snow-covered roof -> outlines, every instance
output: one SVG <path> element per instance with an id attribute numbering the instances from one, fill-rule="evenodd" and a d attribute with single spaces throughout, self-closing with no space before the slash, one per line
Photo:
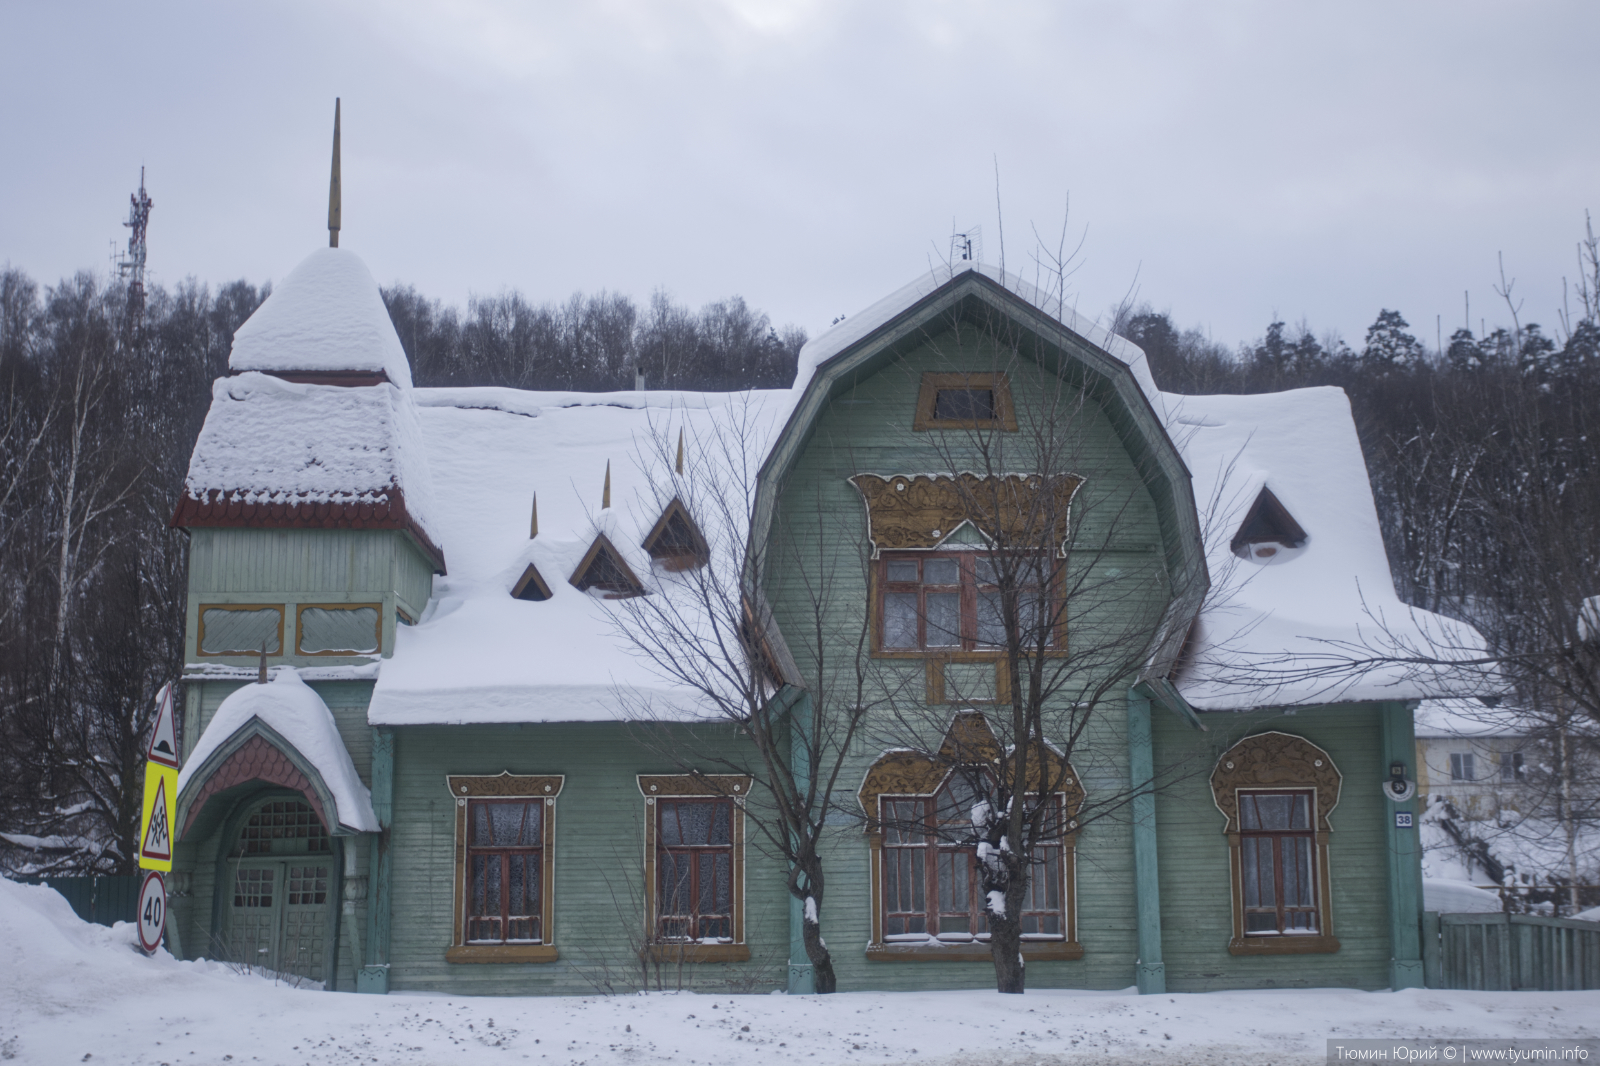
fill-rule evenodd
<path id="1" fill-rule="evenodd" d="M 1125 364 L 1159 415 L 1161 398 L 1142 349 L 1079 314 L 1058 295 L 1054 295 L 1025 280 L 1020 273 L 973 261 L 934 264 L 926 273 L 859 312 L 847 316 L 830 329 L 807 342 L 799 354 L 797 375 L 792 389 L 796 402 L 822 365 L 852 345 L 874 332 L 955 278 L 971 272 L 990 279 Z"/>
<path id="2" fill-rule="evenodd" d="M 1525 711 L 1502 704 L 1492 707 L 1472 698 L 1423 699 L 1414 713 L 1414 730 L 1417 738 L 1465 738 L 1470 739 L 1520 736 L 1530 731 L 1531 724 Z"/>
<path id="3" fill-rule="evenodd" d="M 209 757 L 255 718 L 277 733 L 314 767 L 333 796 L 339 823 L 352 831 L 375 832 L 379 827 L 368 788 L 361 782 L 351 758 L 340 737 L 332 713 L 318 694 L 301 680 L 294 668 L 278 667 L 267 684 L 246 684 L 223 700 L 179 773 L 177 788 L 180 795 Z"/>
<path id="4" fill-rule="evenodd" d="M 412 385 L 409 364 L 381 296 L 378 285 L 360 258 L 347 249 L 321 248 L 297 265 L 235 334 L 229 361 L 231 371 L 257 370 L 278 373 L 382 372 L 390 382 L 407 389 Z"/>
<path id="5" fill-rule="evenodd" d="M 415 524 L 425 540 L 442 547 L 436 531 L 432 483 L 410 389 L 386 383 L 356 387 L 297 383 L 252 370 L 214 382 L 212 403 L 193 451 L 177 525 L 218 524 L 212 510 L 277 507 L 280 511 L 306 505 L 339 505 L 378 528 L 386 516 L 398 525 Z"/>
<path id="6" fill-rule="evenodd" d="M 743 421 L 759 431 L 744 444 L 758 455 L 766 446 L 759 429 L 769 425 L 784 393 L 712 394 L 667 392 L 539 393 L 497 388 L 413 389 L 438 498 L 439 527 L 450 548 L 450 573 L 435 580 L 432 601 L 417 625 L 399 627 L 393 658 L 384 662 L 369 707 L 369 720 L 376 725 L 608 720 L 625 716 L 625 704 L 648 698 L 657 711 L 693 716 L 699 704 L 694 694 L 666 683 L 641 661 L 615 627 L 621 605 L 572 586 L 569 580 L 599 533 L 604 533 L 648 589 L 670 579 L 640 546 L 662 512 L 653 484 L 671 483 L 652 441 L 674 449 L 681 428 L 688 448 L 715 447 L 716 422 Z M 512 590 L 531 562 L 553 595 L 539 603 L 512 598 Z M 609 463 L 613 507 L 602 509 L 602 490 Z M 537 492 L 538 535 L 530 540 L 530 517 Z"/>
<path id="7" fill-rule="evenodd" d="M 1347 398 L 1341 389 L 1324 387 L 1245 396 L 1165 396 L 1169 429 L 1193 475 L 1213 587 L 1190 640 L 1188 663 L 1176 679 L 1181 694 L 1199 710 L 1216 710 L 1347 701 L 1418 699 L 1457 692 L 1440 673 L 1401 665 L 1380 665 L 1354 672 L 1346 667 L 1351 656 L 1405 655 L 1419 650 L 1447 656 L 1481 648 L 1481 638 L 1468 626 L 1404 605 L 1395 594 L 1370 483 Z M 1268 561 L 1247 560 L 1233 554 L 1231 541 L 1263 488 L 1268 488 L 1308 536 L 1302 547 L 1279 549 Z"/>

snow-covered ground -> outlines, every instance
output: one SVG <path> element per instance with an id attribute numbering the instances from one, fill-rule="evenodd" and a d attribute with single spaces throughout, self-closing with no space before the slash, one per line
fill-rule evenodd
<path id="1" fill-rule="evenodd" d="M 1329 1037 L 1600 1039 L 1600 993 L 1357 992 L 1337 990 L 1160 995 L 1042 991 L 1016 996 L 966 992 L 850 993 L 821 997 L 666 994 L 604 998 L 479 998 L 409 995 L 367 997 L 292 988 L 215 963 L 143 957 L 128 925 L 110 929 L 81 923 L 53 890 L 0 880 L 0 933 L 8 947 L 0 974 L 0 1058 L 27 1064 L 415 1064 L 486 1063 L 747 1066 L 752 1062 L 821 1066 L 834 1063 L 1017 1064 L 1097 1063 L 1324 1064 Z"/>

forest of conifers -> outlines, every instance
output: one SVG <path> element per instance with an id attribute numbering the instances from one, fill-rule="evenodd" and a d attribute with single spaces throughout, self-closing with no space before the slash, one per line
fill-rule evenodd
<path id="1" fill-rule="evenodd" d="M 181 672 L 186 539 L 168 526 L 215 378 L 226 374 L 230 336 L 270 291 L 241 280 L 213 288 L 193 280 L 150 290 L 142 325 L 128 319 L 126 289 L 86 273 L 45 286 L 18 269 L 0 271 L 0 868 L 12 872 L 131 872 L 143 751 L 156 690 Z M 1119 330 L 1145 349 L 1160 387 L 1180 393 L 1264 392 L 1311 385 L 1340 385 L 1352 399 L 1399 593 L 1410 603 L 1469 620 L 1487 636 L 1519 703 L 1539 714 L 1576 713 L 1600 724 L 1600 666 L 1582 600 L 1600 593 L 1600 386 L 1600 269 L 1590 235 L 1578 306 L 1556 323 L 1522 322 L 1508 300 L 1494 329 L 1458 330 L 1436 350 L 1415 339 L 1400 312 L 1379 308 L 1365 336 L 1349 343 L 1273 321 L 1260 338 L 1234 348 L 1220 345 L 1147 306 L 1123 315 Z M 419 386 L 488 385 L 567 390 L 632 389 L 638 367 L 650 388 L 715 389 L 787 387 L 806 334 L 795 326 L 778 328 L 736 296 L 694 311 L 657 292 L 644 307 L 618 294 L 575 295 L 563 303 L 536 304 L 515 293 L 472 300 L 463 312 L 397 286 L 383 293 Z"/>

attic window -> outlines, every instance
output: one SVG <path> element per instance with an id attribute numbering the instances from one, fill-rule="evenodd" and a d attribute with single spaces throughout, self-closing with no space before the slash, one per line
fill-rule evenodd
<path id="1" fill-rule="evenodd" d="M 1308 535 L 1271 491 L 1263 487 L 1229 546 L 1234 553 L 1242 558 L 1264 561 L 1274 558 L 1286 549 L 1297 549 L 1305 545 Z"/>
<path id="2" fill-rule="evenodd" d="M 979 429 L 990 428 L 1016 431 L 1017 427 L 1007 375 L 1003 372 L 931 373 L 922 374 L 913 428 L 918 431 L 937 429 Z"/>
<path id="3" fill-rule="evenodd" d="M 532 602 L 539 602 L 549 599 L 553 593 L 531 562 L 511 590 L 512 598 Z"/>
<path id="4" fill-rule="evenodd" d="M 709 548 L 703 536 L 679 498 L 674 498 L 667 506 L 642 545 L 647 552 L 668 571 L 681 571 L 705 566 L 709 559 Z"/>
<path id="5" fill-rule="evenodd" d="M 644 588 L 615 547 L 604 534 L 599 534 L 570 578 L 570 583 L 582 591 L 597 589 L 605 593 L 608 600 L 644 595 Z"/>

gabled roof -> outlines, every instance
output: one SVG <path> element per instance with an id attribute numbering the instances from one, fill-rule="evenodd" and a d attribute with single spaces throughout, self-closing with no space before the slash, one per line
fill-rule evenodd
<path id="1" fill-rule="evenodd" d="M 684 505 L 680 497 L 674 496 L 663 510 L 660 517 L 642 542 L 642 546 L 652 558 L 664 563 L 670 569 L 681 569 L 696 565 L 705 565 L 709 557 L 709 547 L 697 524 Z"/>
<path id="2" fill-rule="evenodd" d="M 1164 407 L 1142 350 L 1076 314 L 1060 300 L 1013 274 L 979 263 L 940 266 L 810 342 L 802 350 L 786 421 L 763 465 L 756 511 L 756 538 L 764 538 L 773 518 L 778 487 L 802 452 L 817 420 L 831 398 L 853 387 L 854 381 L 917 347 L 958 320 L 971 320 L 984 328 L 998 312 L 1033 339 L 1022 352 L 1050 371 L 1075 376 L 1107 415 L 1155 501 L 1169 583 L 1181 593 L 1167 611 L 1147 673 L 1162 677 L 1175 661 L 1209 583 L 1188 469 L 1166 430 Z"/>

